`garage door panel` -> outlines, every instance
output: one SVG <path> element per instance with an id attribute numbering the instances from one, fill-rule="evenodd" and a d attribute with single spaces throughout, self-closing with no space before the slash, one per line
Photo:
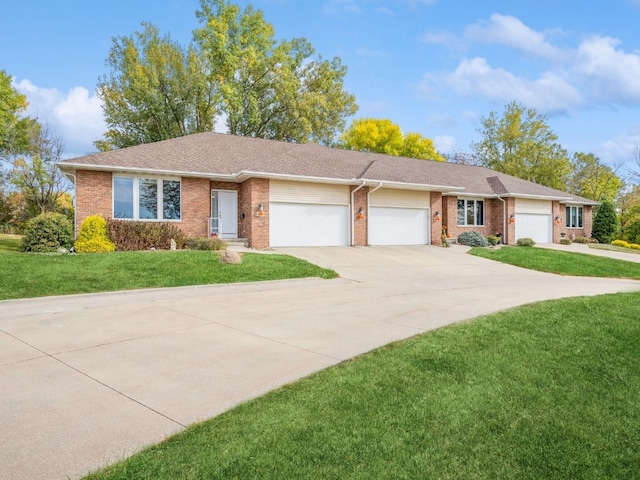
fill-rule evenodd
<path id="1" fill-rule="evenodd" d="M 516 224 L 515 228 L 516 232 L 516 239 L 523 238 L 530 238 L 539 243 L 552 243 L 551 215 L 547 215 L 524 213 L 516 213 Z"/>
<path id="2" fill-rule="evenodd" d="M 270 245 L 274 247 L 295 246 L 344 246 L 349 245 L 349 207 L 342 205 L 329 205 L 282 203 L 272 202 L 270 206 L 269 214 L 270 230 Z"/>
<path id="3" fill-rule="evenodd" d="M 429 243 L 428 216 L 428 210 L 424 209 L 392 208 L 388 207 L 371 207 L 369 213 L 369 244 L 374 245 L 416 245 Z"/>

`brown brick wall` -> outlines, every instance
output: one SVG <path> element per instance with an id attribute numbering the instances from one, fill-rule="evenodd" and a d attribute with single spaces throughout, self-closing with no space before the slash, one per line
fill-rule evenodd
<path id="1" fill-rule="evenodd" d="M 475 231 L 480 233 L 485 237 L 499 233 L 504 237 L 503 226 L 503 203 L 498 199 L 484 199 L 484 226 L 458 226 L 457 221 L 457 196 L 447 196 L 442 199 L 443 211 L 443 226 L 447 227 L 447 232 L 451 239 L 456 239 L 458 235 L 464 232 Z M 507 240 L 508 238 L 509 227 L 507 227 Z M 515 205 L 513 200 L 511 204 Z"/>
<path id="2" fill-rule="evenodd" d="M 369 187 L 362 187 L 353 194 L 352 216 L 353 220 L 353 235 L 352 244 L 355 246 L 368 246 L 368 213 L 367 196 L 369 191 Z M 359 211 L 361 207 L 363 211 L 363 218 L 360 218 Z M 352 186 L 351 190 L 352 192 L 359 186 Z"/>
<path id="3" fill-rule="evenodd" d="M 75 230 L 77 234 L 82 223 L 87 216 L 98 214 L 106 219 L 112 217 L 112 174 L 109 172 L 102 172 L 86 170 L 79 170 L 76 174 L 75 194 L 76 198 L 75 212 L 76 220 Z"/>
<path id="4" fill-rule="evenodd" d="M 252 178 L 239 185 L 239 201 L 238 209 L 240 218 L 239 221 L 239 233 L 240 237 L 248 239 L 250 248 L 260 249 L 269 248 L 269 179 Z M 259 216 L 259 206 L 262 202 L 264 212 L 264 216 Z"/>
<path id="5" fill-rule="evenodd" d="M 431 223 L 430 228 L 431 234 L 430 243 L 433 245 L 442 246 L 442 232 L 446 217 L 445 213 L 444 202 L 447 199 L 439 192 L 430 192 L 430 218 L 427 220 Z M 439 215 L 435 214 L 439 213 Z"/>
<path id="6" fill-rule="evenodd" d="M 198 237 L 208 237 L 208 220 L 210 216 L 210 195 L 209 180 L 204 178 L 196 178 L 182 177 L 182 221 L 177 223 L 179 227 L 187 236 Z"/>

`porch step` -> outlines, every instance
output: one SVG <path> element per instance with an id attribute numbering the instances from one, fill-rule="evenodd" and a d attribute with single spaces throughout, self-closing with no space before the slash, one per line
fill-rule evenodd
<path id="1" fill-rule="evenodd" d="M 248 247 L 249 242 L 247 238 L 227 239 L 223 238 L 222 240 L 230 247 L 235 247 L 233 246 L 249 248 Z"/>

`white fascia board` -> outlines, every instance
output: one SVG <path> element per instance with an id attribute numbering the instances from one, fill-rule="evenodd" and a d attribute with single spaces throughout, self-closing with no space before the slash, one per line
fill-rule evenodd
<path id="1" fill-rule="evenodd" d="M 270 173 L 266 172 L 246 171 L 243 170 L 233 175 L 240 182 L 250 178 L 263 178 L 286 181 L 294 181 L 316 183 L 323 183 L 338 184 L 351 185 L 359 181 L 356 179 L 344 179 L 325 177 L 319 177 L 300 175 Z"/>
<path id="2" fill-rule="evenodd" d="M 69 171 L 77 171 L 77 169 L 99 171 L 106 171 L 114 173 L 149 174 L 171 176 L 194 177 L 207 178 L 215 180 L 236 181 L 236 174 L 210 174 L 199 172 L 159 169 L 151 168 L 129 167 L 107 165 L 75 164 L 66 162 L 64 163 L 58 163 L 58 166 L 63 173 Z"/>
<path id="3" fill-rule="evenodd" d="M 391 188 L 409 190 L 434 191 L 436 192 L 463 191 L 464 187 L 449 186 L 443 185 L 436 185 L 415 183 L 399 182 L 369 179 L 354 179 L 354 181 L 365 182 L 366 185 L 371 186 L 381 186 L 381 188 Z"/>

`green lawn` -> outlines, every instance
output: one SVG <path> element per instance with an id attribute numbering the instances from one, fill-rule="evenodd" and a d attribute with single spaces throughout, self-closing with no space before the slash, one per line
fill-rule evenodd
<path id="1" fill-rule="evenodd" d="M 165 251 L 121 252 L 102 254 L 68 255 L 62 254 L 27 254 L 18 251 L 19 238 L 1 235 L 0 243 L 0 300 L 35 297 L 159 287 L 169 287 L 310 277 L 334 278 L 338 275 L 333 271 L 321 268 L 299 259 L 284 255 L 242 254 L 242 265 L 224 265 L 220 263 L 218 253 L 203 251 Z"/>
<path id="2" fill-rule="evenodd" d="M 319 373 L 240 406 L 220 416 L 194 427 L 88 478 L 93 479 L 280 479 L 289 478 L 322 479 L 434 478 L 441 479 L 638 479 L 640 456 L 640 293 L 543 302 L 441 329 L 378 350 Z"/>
<path id="3" fill-rule="evenodd" d="M 497 249 L 479 248 L 470 249 L 470 254 L 481 257 L 502 262 L 521 267 L 541 271 L 565 275 L 619 278 L 640 279 L 640 263 L 636 263 L 586 254 L 559 251 L 541 248 L 503 246 Z"/>

